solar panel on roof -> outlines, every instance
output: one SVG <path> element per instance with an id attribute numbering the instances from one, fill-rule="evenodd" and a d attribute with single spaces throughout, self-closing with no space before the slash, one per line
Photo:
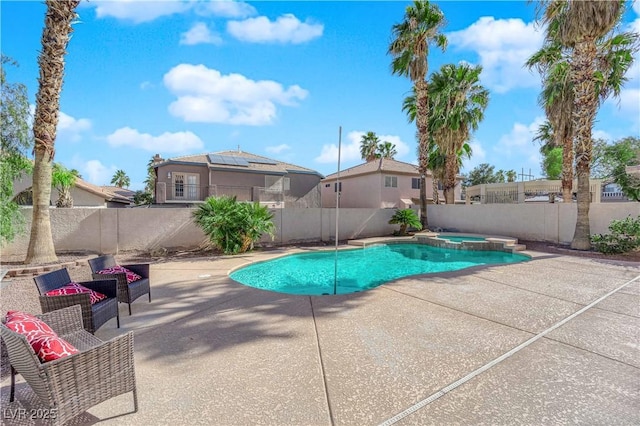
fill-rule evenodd
<path id="1" fill-rule="evenodd" d="M 250 163 L 263 164 L 271 165 L 275 165 L 278 163 L 272 160 L 266 159 L 251 158 L 247 158 L 247 161 Z"/>
<path id="2" fill-rule="evenodd" d="M 250 165 L 245 158 L 240 157 L 230 156 L 215 154 L 208 154 L 208 158 L 210 163 L 214 164 L 227 165 L 247 167 Z"/>

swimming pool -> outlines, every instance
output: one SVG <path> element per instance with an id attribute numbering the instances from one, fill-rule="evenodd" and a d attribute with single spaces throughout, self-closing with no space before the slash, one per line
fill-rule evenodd
<path id="1" fill-rule="evenodd" d="M 453 250 L 419 244 L 404 243 L 400 244 L 378 245 L 358 249 L 340 250 L 337 255 L 337 294 L 345 294 L 372 289 L 384 283 L 400 278 L 413 275 L 460 270 L 479 265 L 513 263 L 529 260 L 527 256 L 507 252 L 489 251 Z M 334 294 L 335 251 L 320 251 L 318 252 L 293 254 L 263 262 L 255 263 L 232 272 L 229 277 L 242 284 L 261 289 L 290 294 L 307 295 Z"/>

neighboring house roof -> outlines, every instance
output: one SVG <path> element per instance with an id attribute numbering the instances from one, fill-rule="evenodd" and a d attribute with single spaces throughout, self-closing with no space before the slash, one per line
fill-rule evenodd
<path id="1" fill-rule="evenodd" d="M 100 187 L 105 193 L 112 194 L 123 197 L 129 200 L 129 201 L 133 201 L 133 197 L 135 196 L 136 191 L 131 190 L 126 188 L 122 188 L 115 186 L 111 186 L 105 185 L 107 186 L 102 186 Z"/>
<path id="2" fill-rule="evenodd" d="M 219 151 L 221 152 L 192 155 L 171 158 L 155 165 L 156 168 L 165 165 L 174 164 L 197 165 L 203 165 L 215 170 L 225 170 L 247 172 L 258 172 L 270 174 L 303 173 L 301 174 L 314 174 L 322 178 L 321 174 L 314 170 L 262 156 L 240 151 Z M 236 161 L 223 161 L 230 156 L 233 159 L 239 159 Z"/>
<path id="3" fill-rule="evenodd" d="M 419 175 L 418 169 L 417 165 L 412 164 L 391 159 L 377 159 L 372 161 L 352 167 L 348 169 L 340 171 L 340 178 L 345 178 L 375 173 L 380 173 L 382 172 L 389 173 Z M 325 180 L 332 180 L 337 178 L 337 173 L 326 176 Z M 432 174 L 429 171 L 428 174 Z"/>
<path id="4" fill-rule="evenodd" d="M 130 200 L 125 196 L 121 195 L 110 189 L 111 188 L 117 188 L 115 187 L 102 187 L 92 184 L 81 179 L 77 179 L 75 183 L 75 188 L 82 189 L 88 192 L 102 197 L 108 202 L 117 202 L 126 204 L 130 204 Z M 116 189 L 121 190 L 121 187 Z"/>

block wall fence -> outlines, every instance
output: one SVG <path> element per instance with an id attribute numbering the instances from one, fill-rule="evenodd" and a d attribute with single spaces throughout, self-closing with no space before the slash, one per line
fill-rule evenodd
<path id="1" fill-rule="evenodd" d="M 59 253 L 68 252 L 117 253 L 121 251 L 149 251 L 160 248 L 195 248 L 206 242 L 205 234 L 191 221 L 192 208 L 133 208 L 129 209 L 89 208 L 58 209 L 51 208 L 51 222 L 55 247 Z M 429 226 L 457 230 L 461 232 L 508 236 L 530 240 L 569 243 L 573 236 L 576 214 L 576 204 L 548 203 L 539 204 L 433 205 L 428 206 Z M 263 237 L 263 241 L 277 245 L 307 242 L 334 241 L 336 209 L 322 208 L 303 209 L 277 209 L 273 211 L 276 229 L 274 241 Z M 395 210 L 389 209 L 367 209 L 345 208 L 339 210 L 339 240 L 390 235 L 399 226 L 387 224 Z M 640 215 L 640 203 L 591 204 L 590 217 L 592 234 L 605 233 L 611 220 Z M 28 232 L 0 250 L 2 256 L 18 256 L 26 254 L 29 237 Z M 22 212 L 26 220 L 26 230 L 31 226 L 31 208 L 24 208 Z"/>

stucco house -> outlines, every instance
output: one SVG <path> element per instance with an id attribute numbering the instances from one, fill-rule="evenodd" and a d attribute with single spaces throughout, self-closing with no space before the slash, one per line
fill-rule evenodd
<path id="1" fill-rule="evenodd" d="M 192 204 L 201 202 L 210 196 L 218 196 L 227 195 L 234 196 L 240 201 L 256 201 L 270 208 L 301 207 L 320 207 L 320 198 L 318 184 L 323 176 L 314 170 L 265 157 L 238 150 L 176 157 L 165 160 L 156 155 L 154 168 L 156 173 L 156 204 Z"/>
<path id="2" fill-rule="evenodd" d="M 419 206 L 420 188 L 420 176 L 417 165 L 390 159 L 378 159 L 341 171 L 339 176 L 340 186 L 340 207 L 345 208 L 407 208 Z M 321 181 L 322 206 L 332 208 L 336 207 L 336 181 L 339 174 L 335 173 L 328 176 Z M 433 177 L 429 171 L 426 177 L 426 183 L 427 203 L 433 203 Z M 460 200 L 460 185 L 457 184 L 454 192 L 456 200 Z M 445 200 L 440 189 L 439 193 L 440 201 Z"/>
<path id="3" fill-rule="evenodd" d="M 123 193 L 132 191 L 115 187 L 103 187 L 92 184 L 81 179 L 77 179 L 75 185 L 70 190 L 71 195 L 74 207 L 92 207 L 121 208 L 130 206 L 132 200 Z M 29 201 L 23 204 L 31 204 L 31 199 L 30 190 L 32 186 L 32 175 L 24 175 L 14 181 L 13 186 L 14 196 L 23 193 L 27 196 L 23 198 Z M 59 197 L 59 192 L 54 188 L 52 188 L 51 195 L 51 205 L 54 206 Z"/>

